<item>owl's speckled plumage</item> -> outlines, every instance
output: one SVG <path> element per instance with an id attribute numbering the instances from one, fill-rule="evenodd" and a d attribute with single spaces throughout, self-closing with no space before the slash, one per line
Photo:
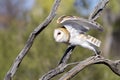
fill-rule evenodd
<path id="1" fill-rule="evenodd" d="M 62 42 L 67 43 L 73 45 L 77 45 L 81 46 L 85 48 L 87 48 L 95 52 L 96 55 L 100 53 L 99 52 L 97 48 L 100 47 L 101 41 L 91 36 L 86 34 L 86 32 L 90 30 L 91 28 L 96 29 L 102 31 L 102 27 L 98 24 L 95 23 L 97 22 L 91 22 L 87 20 L 80 18 L 76 16 L 63 16 L 59 18 L 58 17 L 57 23 L 61 24 L 62 26 L 62 27 L 55 29 L 54 33 L 54 37 L 57 43 L 58 42 Z"/>

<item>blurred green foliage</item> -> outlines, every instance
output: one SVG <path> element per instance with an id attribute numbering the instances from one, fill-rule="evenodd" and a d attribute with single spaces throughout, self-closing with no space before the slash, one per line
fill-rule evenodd
<path id="1" fill-rule="evenodd" d="M 75 10 L 73 5 L 74 1 L 75 0 L 62 0 L 62 1 L 59 8 L 57 12 L 57 15 L 50 25 L 40 34 L 39 34 L 35 40 L 33 45 L 28 53 L 23 60 L 18 70 L 13 79 L 14 80 L 36 80 L 44 74 L 50 70 L 56 67 L 65 50 L 67 47 L 67 45 L 66 44 L 56 43 L 53 38 L 53 30 L 58 26 L 56 23 L 56 18 L 64 14 L 65 15 L 78 15 Z M 9 27 L 4 30 L 1 30 L 0 33 L 0 80 L 2 80 L 6 73 L 9 69 L 14 60 L 24 46 L 28 38 L 30 33 L 46 18 L 50 11 L 50 7 L 52 6 L 54 0 L 36 0 L 36 3 L 33 8 L 31 12 L 27 13 L 28 14 L 30 15 L 30 22 L 25 24 L 24 27 L 19 25 L 21 25 L 21 24 L 14 21 L 10 24 L 9 23 Z M 71 80 L 113 80 L 119 80 L 120 78 L 120 77 L 116 75 L 109 69 L 105 66 L 101 65 L 94 65 L 85 69 L 81 72 L 75 77 Z M 92 55 L 92 51 L 87 50 L 81 47 L 76 47 L 76 49 L 74 50 L 70 60 L 69 61 L 69 62 L 73 62 L 83 60 L 91 55 Z M 56 76 L 58 77 L 53 78 L 53 80 L 57 80 L 60 76 Z M 113 4 L 111 3 L 112 5 L 116 5 L 114 1 L 113 0 Z M 65 71 L 67 71 L 74 66 L 72 66 Z M 120 7 L 118 4 L 118 7 L 114 8 L 117 12 L 116 8 Z M 99 35 L 96 36 L 99 37 Z"/>

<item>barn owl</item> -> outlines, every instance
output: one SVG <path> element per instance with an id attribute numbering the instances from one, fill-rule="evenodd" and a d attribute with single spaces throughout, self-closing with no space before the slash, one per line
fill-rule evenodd
<path id="1" fill-rule="evenodd" d="M 103 30 L 101 26 L 97 23 L 93 21 L 90 21 L 86 19 L 80 18 L 76 16 L 63 16 L 59 18 L 58 17 L 57 23 L 62 25 L 61 26 L 61 27 L 58 28 L 54 30 L 54 38 L 56 42 L 66 43 L 72 45 L 77 46 L 75 45 L 81 46 L 85 48 L 89 48 L 87 49 L 91 50 L 95 52 L 95 55 L 99 55 L 100 51 L 99 52 L 98 47 L 100 47 L 101 41 L 97 39 L 96 38 L 91 36 L 85 33 L 91 29 L 96 29 L 101 31 Z"/>

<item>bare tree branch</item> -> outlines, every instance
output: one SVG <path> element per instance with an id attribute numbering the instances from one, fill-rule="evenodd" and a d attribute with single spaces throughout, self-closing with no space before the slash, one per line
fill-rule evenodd
<path id="1" fill-rule="evenodd" d="M 64 54 L 64 55 L 60 61 L 58 66 L 52 70 L 51 70 L 41 77 L 39 80 L 48 80 L 61 73 L 64 72 L 65 68 L 68 66 L 70 66 L 66 64 L 68 60 L 69 59 L 72 52 L 75 47 L 76 46 L 73 46 L 69 45 Z"/>
<path id="2" fill-rule="evenodd" d="M 69 45 L 61 59 L 59 63 L 59 64 L 63 63 L 66 64 L 68 60 L 69 59 L 71 54 L 75 47 L 76 46 Z"/>
<path id="3" fill-rule="evenodd" d="M 108 59 L 103 58 L 105 57 L 99 56 L 93 56 L 91 57 L 90 57 L 85 60 L 79 62 L 79 64 L 74 67 L 60 78 L 59 80 L 68 80 L 74 77 L 75 75 L 88 66 L 95 64 L 104 64 L 110 68 L 114 73 L 120 76 L 120 60 L 113 61 Z"/>
<path id="4" fill-rule="evenodd" d="M 91 13 L 89 17 L 89 20 L 93 20 L 93 21 L 97 19 L 99 17 L 106 5 L 109 1 L 110 0 L 101 0 L 97 5 L 93 11 Z"/>
<path id="5" fill-rule="evenodd" d="M 5 80 L 11 80 L 14 75 L 16 72 L 20 64 L 27 53 L 31 47 L 33 43 L 33 42 L 36 37 L 43 29 L 47 27 L 50 22 L 52 21 L 56 14 L 56 11 L 58 7 L 61 0 L 55 0 L 50 13 L 43 23 L 42 23 L 36 28 L 34 30 L 30 35 L 24 47 L 14 61 L 11 67 L 7 73 L 4 79 Z"/>

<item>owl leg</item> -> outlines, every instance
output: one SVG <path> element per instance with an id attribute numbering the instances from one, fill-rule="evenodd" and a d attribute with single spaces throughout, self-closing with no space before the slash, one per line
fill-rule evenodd
<path id="1" fill-rule="evenodd" d="M 95 56 L 100 55 L 101 51 L 96 48 L 94 48 Z"/>
<path id="2" fill-rule="evenodd" d="M 89 46 L 88 46 L 90 50 L 94 51 L 95 55 L 94 53 L 95 56 L 100 55 L 101 51 L 97 49 L 99 48 L 94 45 L 89 43 L 91 45 Z"/>
<path id="3" fill-rule="evenodd" d="M 97 47 L 94 45 L 89 43 L 89 45 L 85 46 L 89 49 L 92 50 L 95 54 L 94 53 L 95 56 L 100 55 L 101 51 L 99 51 Z"/>

